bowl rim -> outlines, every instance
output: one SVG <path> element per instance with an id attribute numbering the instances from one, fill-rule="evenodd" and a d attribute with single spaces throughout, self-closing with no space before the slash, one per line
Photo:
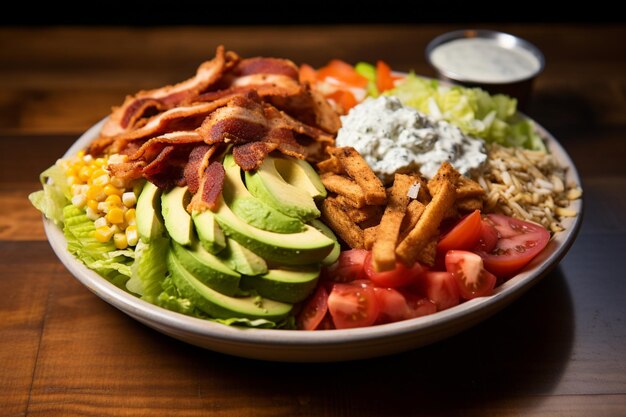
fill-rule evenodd
<path id="1" fill-rule="evenodd" d="M 50 220 L 43 218 L 45 232 L 52 248 L 61 261 L 77 280 L 103 300 L 136 319 L 155 328 L 164 327 L 171 330 L 167 334 L 183 333 L 231 344 L 264 346 L 313 347 L 340 345 L 350 343 L 379 341 L 389 337 L 404 337 L 413 336 L 452 324 L 467 317 L 473 317 L 487 310 L 495 310 L 514 299 L 537 282 L 557 265 L 574 241 L 582 223 L 583 198 L 571 202 L 570 207 L 579 213 L 576 217 L 564 219 L 565 231 L 555 234 L 549 243 L 553 248 L 549 253 L 545 250 L 521 272 L 497 288 L 493 295 L 469 300 L 449 309 L 425 316 L 393 323 L 354 329 L 310 331 L 293 331 L 281 329 L 266 329 L 234 327 L 181 314 L 149 303 L 117 287 L 87 267 L 67 251 L 67 243 L 62 230 Z M 574 164 L 565 150 L 552 135 L 534 121 L 538 133 L 545 139 L 549 149 L 559 163 L 567 167 L 568 180 L 581 186 L 581 180 Z M 106 117 L 86 131 L 62 156 L 67 157 L 86 147 L 99 133 Z"/>
<path id="2" fill-rule="evenodd" d="M 545 69 L 545 57 L 539 48 L 530 42 L 518 36 L 506 32 L 484 29 L 461 29 L 447 32 L 437 36 L 428 43 L 425 50 L 425 57 L 429 65 L 440 75 L 452 81 L 490 86 L 517 84 L 526 82 L 535 78 Z M 439 67 L 432 62 L 431 56 L 435 49 L 440 46 L 451 41 L 465 38 L 475 38 L 492 39 L 496 41 L 499 45 L 509 49 L 516 47 L 522 48 L 529 52 L 538 60 L 539 68 L 528 76 L 503 82 L 477 81 L 454 72 L 445 70 Z"/>

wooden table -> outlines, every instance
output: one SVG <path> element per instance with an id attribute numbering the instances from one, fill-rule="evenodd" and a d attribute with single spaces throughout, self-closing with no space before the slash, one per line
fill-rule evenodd
<path id="1" fill-rule="evenodd" d="M 539 46 L 547 56 L 547 68 L 538 80 L 530 113 L 553 133 L 570 153 L 583 177 L 585 194 L 585 221 L 576 242 L 560 266 L 522 298 L 496 316 L 456 337 L 412 352 L 374 360 L 320 365 L 267 363 L 226 356 L 184 344 L 146 328 L 97 298 L 72 277 L 52 253 L 43 232 L 40 215 L 28 202 L 27 195 L 38 188 L 37 174 L 55 161 L 83 130 L 104 116 L 127 93 L 183 79 L 222 42 L 244 56 L 264 55 L 285 57 L 319 66 L 333 56 L 351 61 L 384 59 L 399 71 L 415 68 L 418 73 L 431 74 L 423 58 L 424 45 L 434 36 L 456 27 L 442 26 L 407 27 L 155 28 L 0 28 L 0 416 L 135 416 L 158 415 L 197 416 L 392 416 L 425 414 L 448 416 L 626 416 L 626 223 L 626 28 L 550 25 L 492 27 L 518 34 Z"/>

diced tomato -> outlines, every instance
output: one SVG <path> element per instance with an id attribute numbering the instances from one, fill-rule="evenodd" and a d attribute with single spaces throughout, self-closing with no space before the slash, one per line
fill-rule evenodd
<path id="1" fill-rule="evenodd" d="M 460 295 L 458 286 L 452 274 L 445 272 L 428 271 L 423 276 L 423 280 L 424 290 L 427 298 L 435 304 L 438 311 L 444 310 L 457 305 L 460 303 Z"/>
<path id="2" fill-rule="evenodd" d="M 469 250 L 475 247 L 477 244 L 481 235 L 481 215 L 479 210 L 476 210 L 465 217 L 458 223 L 446 234 L 442 238 L 437 245 L 437 251 L 445 253 L 449 250 Z"/>
<path id="3" fill-rule="evenodd" d="M 454 276 L 462 297 L 467 300 L 478 297 L 492 295 L 496 282 L 496 277 L 484 268 L 483 261 L 481 257 L 474 253 L 467 251 L 452 250 L 447 252 L 445 259 L 446 270 Z"/>
<path id="4" fill-rule="evenodd" d="M 394 78 L 392 75 L 391 68 L 383 61 L 379 60 L 376 64 L 376 85 L 379 93 L 395 88 Z"/>
<path id="5" fill-rule="evenodd" d="M 334 282 L 348 282 L 365 278 L 365 273 L 364 269 L 365 259 L 369 253 L 369 251 L 362 249 L 350 249 L 352 250 L 342 251 L 337 261 L 325 270 L 325 275 Z"/>
<path id="6" fill-rule="evenodd" d="M 375 323 L 379 314 L 379 307 L 373 287 L 368 285 L 361 285 L 352 283 L 348 284 L 336 283 L 333 287 L 328 299 L 328 308 L 333 320 L 334 325 L 338 329 L 352 328 L 369 326 Z"/>
<path id="7" fill-rule="evenodd" d="M 480 234 L 477 245 L 473 249 L 474 252 L 481 251 L 487 253 L 491 252 L 495 247 L 499 239 L 497 230 L 493 226 L 491 222 L 484 218 L 481 219 Z"/>
<path id="8" fill-rule="evenodd" d="M 403 263 L 399 262 L 396 263 L 396 267 L 393 271 L 376 272 L 373 268 L 371 251 L 369 252 L 364 262 L 365 267 L 364 270 L 367 277 L 375 284 L 380 287 L 386 287 L 395 288 L 404 286 L 415 282 L 418 276 L 422 274 L 423 270 L 422 266 L 416 262 L 413 267 L 407 268 Z"/>
<path id="9" fill-rule="evenodd" d="M 368 81 L 366 78 L 356 72 L 352 65 L 340 60 L 336 59 L 331 61 L 324 67 L 320 68 L 317 72 L 317 80 L 323 80 L 329 77 L 331 77 L 348 86 L 363 88 L 367 87 Z"/>
<path id="10" fill-rule="evenodd" d="M 501 278 L 506 278 L 512 276 L 526 265 L 545 248 L 549 241 L 550 235 L 546 229 L 539 225 L 527 222 L 503 215 L 489 214 L 485 218 L 496 230 L 499 238 L 495 246 L 490 250 L 480 250 L 476 252 L 483 258 L 485 267 L 489 271 Z"/>
<path id="11" fill-rule="evenodd" d="M 343 110 L 346 113 L 351 109 L 358 104 L 357 100 L 354 96 L 350 91 L 339 89 L 325 97 L 335 101 Z"/>
<path id="12" fill-rule="evenodd" d="M 299 79 L 301 83 L 308 82 L 313 85 L 317 80 L 317 75 L 315 69 L 311 66 L 307 64 L 302 64 L 299 69 Z"/>
<path id="13" fill-rule="evenodd" d="M 313 330 L 317 329 L 327 313 L 328 309 L 328 305 L 327 301 L 329 296 L 328 293 L 323 285 L 319 285 L 315 293 L 309 300 L 298 316 L 296 321 L 299 329 L 304 330 Z"/>
<path id="14" fill-rule="evenodd" d="M 394 322 L 410 318 L 410 309 L 404 296 L 396 290 L 391 288 L 385 288 L 375 287 L 374 290 L 378 304 L 380 310 L 378 320 L 381 323 L 385 323 Z"/>

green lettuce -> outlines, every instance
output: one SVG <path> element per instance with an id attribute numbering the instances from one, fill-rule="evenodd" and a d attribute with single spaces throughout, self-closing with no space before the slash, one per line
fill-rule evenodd
<path id="1" fill-rule="evenodd" d="M 496 143 L 506 146 L 516 146 L 536 150 L 545 150 L 545 145 L 535 130 L 531 120 L 521 117 L 517 111 L 517 103 L 516 99 L 500 94 L 492 95 L 479 88 L 467 88 L 459 86 L 443 86 L 436 80 L 419 77 L 411 72 L 403 82 L 394 89 L 383 94 L 397 96 L 402 103 L 438 119 L 443 119 L 457 126 L 466 134 L 484 139 L 487 143 Z"/>
<path id="2" fill-rule="evenodd" d="M 169 238 L 162 237 L 158 237 L 145 244 L 141 239 L 135 247 L 135 260 L 131 267 L 131 278 L 126 284 L 127 289 L 132 292 L 151 302 L 162 292 L 161 282 L 165 279 L 168 272 L 167 265 L 164 261 L 169 250 Z"/>
<path id="3" fill-rule="evenodd" d="M 93 221 L 88 218 L 83 210 L 69 203 L 62 210 L 64 222 L 63 230 L 68 244 L 68 251 L 90 268 L 120 288 L 124 288 L 125 283 L 131 277 L 131 265 L 134 259 L 134 250 L 117 251 L 113 242 L 102 243 L 94 238 L 95 227 Z"/>
<path id="4" fill-rule="evenodd" d="M 64 218 L 63 215 L 63 208 L 69 204 L 71 196 L 70 190 L 63 169 L 59 164 L 55 164 L 40 174 L 40 179 L 42 186 L 42 190 L 34 192 L 29 195 L 29 199 L 36 208 L 43 213 L 45 217 L 52 221 L 57 225 L 62 227 Z"/>

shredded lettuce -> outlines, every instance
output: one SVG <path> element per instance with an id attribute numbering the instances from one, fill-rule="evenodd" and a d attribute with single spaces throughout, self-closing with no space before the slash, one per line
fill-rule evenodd
<path id="1" fill-rule="evenodd" d="M 169 239 L 164 237 L 158 237 L 145 244 L 141 239 L 135 248 L 135 260 L 131 267 L 131 279 L 126 283 L 126 287 L 129 291 L 139 295 L 148 300 L 152 300 L 162 292 L 161 282 L 167 277 L 167 265 L 164 261 L 169 250 Z"/>
<path id="2" fill-rule="evenodd" d="M 40 174 L 40 180 L 42 184 L 42 190 L 34 192 L 29 195 L 29 199 L 34 206 L 58 226 L 62 227 L 63 223 L 63 208 L 68 204 L 71 197 L 70 190 L 63 170 L 59 164 L 55 164 Z"/>
<path id="3" fill-rule="evenodd" d="M 459 86 L 444 86 L 435 80 L 423 78 L 411 73 L 403 82 L 394 89 L 383 94 L 397 96 L 403 104 L 410 106 L 437 119 L 443 119 L 457 126 L 466 134 L 484 139 L 487 143 L 496 143 L 506 146 L 516 146 L 534 150 L 545 150 L 545 145 L 534 129 L 532 121 L 522 117 L 517 112 L 517 103 L 516 99 L 500 94 L 492 95 L 479 88 L 467 88 Z"/>
<path id="4" fill-rule="evenodd" d="M 131 266 L 135 253 L 131 250 L 118 251 L 112 242 L 102 243 L 94 238 L 95 227 L 93 221 L 88 218 L 83 210 L 69 203 L 62 210 L 64 222 L 64 232 L 68 245 L 68 251 L 80 260 L 88 267 L 107 279 L 118 287 L 123 288 L 126 282 L 131 276 Z"/>

